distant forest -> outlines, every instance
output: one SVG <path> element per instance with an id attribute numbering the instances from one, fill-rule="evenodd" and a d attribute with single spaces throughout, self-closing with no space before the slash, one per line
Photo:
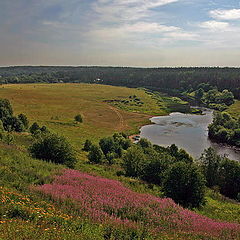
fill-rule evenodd
<path id="1" fill-rule="evenodd" d="M 207 67 L 201 68 L 141 68 L 119 67 L 62 67 L 50 66 L 46 67 L 40 66 L 25 66 L 21 67 L 4 67 L 0 68 L 0 83 L 57 83 L 61 82 L 68 83 L 93 83 L 106 84 L 118 86 L 137 87 L 142 87 L 165 92 L 175 95 L 181 95 L 182 92 L 198 90 L 199 84 L 205 83 L 217 88 L 221 91 L 225 89 L 229 90 L 234 94 L 235 98 L 240 99 L 240 68 L 211 68 Z"/>

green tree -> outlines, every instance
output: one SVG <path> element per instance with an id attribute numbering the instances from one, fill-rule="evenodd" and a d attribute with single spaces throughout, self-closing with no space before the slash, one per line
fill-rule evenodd
<path id="1" fill-rule="evenodd" d="M 88 157 L 88 158 L 91 163 L 95 163 L 97 164 L 102 163 L 103 159 L 104 159 L 104 155 L 100 147 L 96 145 L 92 145 L 89 152 Z"/>
<path id="2" fill-rule="evenodd" d="M 234 161 L 226 158 L 221 162 L 220 171 L 220 182 L 219 184 L 220 188 L 220 192 L 224 195 L 230 198 L 237 199 L 238 195 L 240 192 L 240 163 L 236 161 Z"/>
<path id="3" fill-rule="evenodd" d="M 115 150 L 117 146 L 117 144 L 115 143 L 113 138 L 111 137 L 105 137 L 107 138 L 102 138 L 99 143 L 100 146 L 102 150 L 105 155 L 105 156 L 110 152 L 115 152 Z"/>
<path id="4" fill-rule="evenodd" d="M 87 151 L 86 152 L 90 151 L 92 144 L 92 142 L 91 141 L 87 139 L 85 142 L 83 149 L 83 151 Z"/>
<path id="5" fill-rule="evenodd" d="M 204 150 L 204 151 L 199 160 L 200 162 L 200 166 L 201 166 L 205 177 L 207 182 L 207 186 L 210 187 L 211 187 L 215 186 L 219 184 L 220 176 L 220 168 L 221 168 L 220 164 L 222 160 L 221 156 L 218 155 L 215 149 L 211 148 Z"/>
<path id="6" fill-rule="evenodd" d="M 198 207 L 204 203 L 205 181 L 203 176 L 199 169 L 193 164 L 188 164 L 184 162 L 179 162 L 172 165 L 170 169 L 166 173 L 165 178 L 163 184 L 163 188 L 166 196 L 172 198 L 175 202 L 180 204 L 185 207 L 191 207 L 189 208 Z"/>
<path id="7" fill-rule="evenodd" d="M 38 139 L 35 143 L 33 143 L 29 150 L 33 157 L 44 160 L 49 161 L 60 164 L 64 164 L 69 167 L 73 168 L 77 160 L 74 153 L 72 146 L 69 143 L 64 137 L 56 135 L 57 134 L 48 134 L 43 137 Z"/>
<path id="8" fill-rule="evenodd" d="M 5 118 L 10 117 L 13 115 L 13 110 L 11 105 L 9 101 L 10 100 L 4 99 L 0 99 L 0 119 L 4 120 L 3 119 Z"/>
<path id="9" fill-rule="evenodd" d="M 127 151 L 123 157 L 123 167 L 125 171 L 127 176 L 136 177 L 140 177 L 143 175 L 145 166 L 146 164 L 146 160 L 145 155 L 141 147 L 133 145 L 135 146 L 130 147 Z"/>
<path id="10" fill-rule="evenodd" d="M 202 100 L 200 99 L 202 98 L 204 94 L 204 90 L 201 88 L 200 87 L 197 91 L 196 89 L 195 96 L 198 100 Z"/>
<path id="11" fill-rule="evenodd" d="M 146 148 L 151 148 L 152 146 L 151 142 L 148 140 L 144 138 L 141 138 L 137 144 L 143 148 L 143 149 Z"/>
<path id="12" fill-rule="evenodd" d="M 21 120 L 18 118 L 14 116 L 10 116 L 12 117 L 7 117 L 4 121 L 5 129 L 10 132 L 13 131 L 20 132 L 24 131 L 24 126 Z"/>
<path id="13" fill-rule="evenodd" d="M 20 114 L 19 113 L 18 118 L 22 123 L 25 129 L 28 129 L 29 125 L 29 122 L 26 115 L 22 114 Z"/>
<path id="14" fill-rule="evenodd" d="M 37 122 L 35 122 L 31 125 L 30 129 L 29 129 L 32 134 L 33 134 L 37 131 L 40 130 L 40 127 Z"/>

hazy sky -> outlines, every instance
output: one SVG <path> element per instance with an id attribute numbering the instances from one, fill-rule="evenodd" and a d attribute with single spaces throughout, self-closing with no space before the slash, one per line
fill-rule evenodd
<path id="1" fill-rule="evenodd" d="M 0 66 L 9 65 L 102 65 L 127 66 L 240 66 L 240 1 L 234 0 L 0 0 Z"/>

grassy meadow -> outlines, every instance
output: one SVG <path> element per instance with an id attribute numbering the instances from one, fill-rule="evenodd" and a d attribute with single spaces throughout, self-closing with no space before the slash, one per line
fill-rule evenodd
<path id="1" fill-rule="evenodd" d="M 240 116 L 240 101 L 238 100 L 236 100 L 234 104 L 229 107 L 227 111 L 233 116 L 237 118 L 238 117 Z"/>
<path id="2" fill-rule="evenodd" d="M 179 100 L 149 94 L 143 89 L 83 84 L 20 84 L 18 85 L 1 85 L 0 90 L 0 97 L 9 99 L 14 109 L 15 114 L 22 113 L 26 114 L 32 123 L 36 121 L 41 125 L 46 125 L 50 130 L 60 134 L 66 136 L 78 151 L 78 161 L 75 169 L 64 179 L 60 183 L 56 180 L 65 167 L 51 163 L 31 158 L 26 150 L 27 146 L 31 144 L 32 138 L 28 133 L 16 134 L 14 144 L 8 145 L 0 142 L 0 240 L 10 239 L 23 240 L 37 239 L 41 240 L 78 239 L 121 240 L 160 239 L 164 240 L 173 239 L 216 239 L 237 239 L 235 228 L 231 223 L 240 223 L 239 204 L 223 197 L 209 190 L 206 199 L 206 205 L 194 212 L 186 211 L 165 199 L 157 198 L 162 196 L 161 188 L 157 185 L 149 184 L 135 179 L 116 174 L 121 170 L 118 166 L 99 165 L 89 164 L 85 153 L 80 150 L 84 141 L 90 139 L 95 142 L 105 136 L 111 135 L 115 132 L 122 131 L 130 133 L 136 132 L 141 125 L 147 123 L 150 116 L 155 115 L 166 115 L 169 111 L 169 102 L 175 102 Z M 69 188 L 75 186 L 74 174 L 84 182 L 87 178 L 89 183 L 85 191 L 76 193 L 75 198 L 70 199 L 69 195 L 63 196 L 62 186 Z M 88 205 L 79 208 L 79 198 L 95 201 L 92 197 L 96 192 L 99 202 L 103 201 L 102 205 L 96 205 L 96 211 L 86 216 L 89 212 Z M 110 213 L 110 220 L 121 217 L 121 223 L 112 224 L 107 221 L 96 221 L 96 214 L 102 211 L 102 207 L 106 207 L 105 212 Z M 124 197 L 128 203 L 113 213 L 112 205 L 120 203 Z M 83 123 L 76 124 L 73 117 L 80 113 L 83 117 Z M 151 194 L 149 205 L 145 205 L 145 199 L 141 194 Z M 108 197 L 109 189 L 113 189 L 112 196 L 106 204 L 103 200 Z M 55 195 L 45 193 L 55 183 L 52 191 Z M 226 232 L 220 230 L 219 226 L 226 226 Z M 226 224 L 212 221 L 212 219 L 223 222 L 231 222 Z M 45 191 L 35 191 L 38 186 L 40 190 L 45 187 Z M 151 215 L 143 219 L 151 209 Z M 155 215 L 159 210 L 159 216 L 155 220 Z M 196 214 L 206 215 L 207 219 Z M 161 208 L 162 204 L 166 204 L 166 208 Z M 228 226 L 234 229 L 229 232 Z M 152 232 L 147 231 L 152 227 Z M 110 202 L 115 198 L 116 202 Z M 102 187 L 103 191 L 99 191 Z"/>
<path id="3" fill-rule="evenodd" d="M 89 138 L 95 141 L 104 136 L 120 131 L 137 132 L 139 127 L 143 124 L 147 123 L 150 115 L 163 115 L 167 114 L 167 108 L 164 104 L 164 101 L 160 102 L 147 93 L 143 90 L 130 88 L 100 85 L 80 84 L 21 84 L 17 85 L 3 85 L 0 89 L 0 97 L 9 99 L 14 108 L 15 114 L 22 113 L 27 115 L 31 123 L 37 121 L 40 125 L 45 125 L 50 129 L 67 137 L 75 144 L 83 143 L 85 139 Z M 105 102 L 107 100 L 120 100 L 127 99 L 133 95 L 137 96 L 144 103 L 141 105 L 133 104 L 125 105 L 123 109 L 117 106 L 111 105 Z M 77 125 L 74 121 L 74 116 L 80 113 L 83 117 L 83 123 Z"/>

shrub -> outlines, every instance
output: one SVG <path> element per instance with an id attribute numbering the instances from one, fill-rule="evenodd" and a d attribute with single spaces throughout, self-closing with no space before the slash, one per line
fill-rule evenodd
<path id="1" fill-rule="evenodd" d="M 82 116 L 79 114 L 74 117 L 74 118 L 76 122 L 78 122 L 82 123 L 83 121 Z"/>
<path id="2" fill-rule="evenodd" d="M 33 134 L 37 131 L 40 130 L 40 125 L 39 127 L 38 123 L 34 122 L 30 128 L 31 129 L 29 129 L 32 134 Z"/>
<path id="3" fill-rule="evenodd" d="M 205 180 L 203 176 L 199 170 L 196 166 L 192 164 L 188 164 L 184 162 L 179 162 L 172 165 L 170 169 L 166 173 L 166 175 L 163 184 L 163 188 L 165 192 L 166 196 L 172 198 L 175 202 L 180 204 L 185 207 L 191 207 L 189 208 L 198 207 L 204 203 Z"/>
<path id="4" fill-rule="evenodd" d="M 91 141 L 87 139 L 85 142 L 83 149 L 83 151 L 87 151 L 86 152 L 90 151 L 92 144 L 92 142 Z"/>
<path id="5" fill-rule="evenodd" d="M 100 147 L 96 145 L 92 145 L 89 152 L 88 157 L 89 161 L 92 163 L 101 163 L 104 157 L 104 155 Z"/>
<path id="6" fill-rule="evenodd" d="M 19 113 L 18 118 L 22 123 L 25 129 L 28 129 L 29 125 L 29 122 L 26 115 L 22 114 L 20 114 Z"/>
<path id="7" fill-rule="evenodd" d="M 220 171 L 219 175 L 221 176 L 219 185 L 220 187 L 220 192 L 226 196 L 235 199 L 237 199 L 240 192 L 240 163 L 236 161 L 235 161 L 225 158 L 221 163 L 220 167 Z"/>
<path id="8" fill-rule="evenodd" d="M 141 177 L 143 174 L 146 161 L 145 155 L 143 151 L 140 147 L 136 146 L 133 146 L 128 149 L 123 158 L 123 167 L 125 171 L 127 176 L 136 177 Z"/>
<path id="9" fill-rule="evenodd" d="M 4 127 L 7 131 L 12 132 L 10 131 L 22 132 L 24 129 L 25 128 L 22 122 L 19 118 L 12 116 L 11 117 L 7 117 L 4 121 Z"/>
<path id="10" fill-rule="evenodd" d="M 30 148 L 29 150 L 33 157 L 44 160 L 49 161 L 60 164 L 64 164 L 69 167 L 73 168 L 76 162 L 77 161 L 72 147 L 64 137 L 56 135 L 57 134 L 47 134 L 49 135 L 44 135 L 43 138 L 39 138 Z"/>
<path id="11" fill-rule="evenodd" d="M 201 166 L 207 182 L 207 186 L 210 187 L 212 187 L 218 185 L 220 176 L 220 163 L 222 159 L 221 158 L 214 149 L 210 147 L 211 148 L 206 149 L 199 159 L 200 160 L 200 164 Z"/>

